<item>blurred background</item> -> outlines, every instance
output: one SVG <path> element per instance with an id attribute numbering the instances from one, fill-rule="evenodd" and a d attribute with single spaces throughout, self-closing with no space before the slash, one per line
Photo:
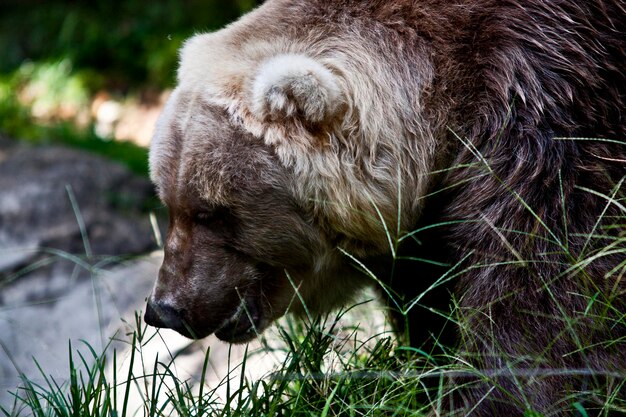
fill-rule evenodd
<path id="1" fill-rule="evenodd" d="M 146 173 L 145 151 L 129 143 L 144 147 L 148 145 L 157 111 L 174 83 L 178 49 L 186 38 L 195 33 L 216 30 L 262 2 L 253 0 L 166 0 L 155 2 L 136 0 L 97 0 L 93 1 L 67 0 L 1 0 L 0 5 L 0 134 L 11 139 L 36 143 L 60 143 L 104 154 L 119 160 L 141 175 Z M 113 140 L 131 142 L 118 145 L 106 144 Z"/>
<path id="2" fill-rule="evenodd" d="M 21 408 L 18 399 L 24 376 L 42 385 L 49 374 L 61 383 L 69 377 L 68 349 L 104 351 L 114 336 L 118 341 L 141 325 L 140 312 L 155 280 L 162 255 L 158 249 L 167 221 L 147 176 L 147 148 L 160 109 L 174 85 L 178 50 L 184 40 L 195 33 L 217 30 L 260 3 L 253 0 L 165 0 L 154 2 L 135 0 L 0 0 L 0 416 Z M 189 349 L 189 340 L 173 339 L 169 346 L 156 347 L 167 352 Z M 195 359 L 190 357 L 189 374 L 195 373 Z"/>

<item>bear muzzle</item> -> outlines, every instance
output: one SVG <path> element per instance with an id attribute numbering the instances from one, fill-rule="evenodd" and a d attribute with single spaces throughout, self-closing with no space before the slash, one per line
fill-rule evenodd
<path id="1" fill-rule="evenodd" d="M 192 339 L 201 339 L 214 332 L 214 328 L 205 329 L 193 325 L 188 316 L 187 310 L 182 309 L 178 309 L 160 301 L 150 300 L 147 304 L 144 319 L 145 323 L 153 327 L 171 329 L 177 332 L 183 336 Z"/>
<path id="2" fill-rule="evenodd" d="M 210 325 L 209 321 L 203 321 L 203 326 L 194 326 L 188 317 L 188 313 L 185 309 L 180 310 L 161 301 L 150 299 L 147 304 L 144 319 L 145 323 L 154 327 L 171 329 L 186 337 L 194 339 L 200 339 L 214 333 L 218 339 L 231 343 L 242 343 L 250 341 L 259 335 L 268 324 L 262 309 L 253 297 L 249 297 L 240 303 L 236 310 L 226 319 L 217 325 Z"/>
<path id="3" fill-rule="evenodd" d="M 163 303 L 150 300 L 146 306 L 146 311 L 144 316 L 144 320 L 148 325 L 159 328 L 169 328 L 180 332 L 180 330 L 185 328 L 183 317 L 185 311 L 181 311 L 173 307 Z"/>

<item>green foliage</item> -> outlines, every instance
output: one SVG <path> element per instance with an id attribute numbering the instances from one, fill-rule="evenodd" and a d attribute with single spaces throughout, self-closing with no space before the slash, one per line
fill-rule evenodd
<path id="1" fill-rule="evenodd" d="M 338 339 L 335 326 L 340 315 L 329 322 L 318 319 L 303 325 L 294 323 L 281 331 L 288 354 L 275 373 L 260 381 L 249 381 L 242 377 L 229 376 L 222 381 L 229 393 L 227 401 L 220 400 L 217 392 L 220 386 L 209 387 L 204 383 L 208 368 L 208 350 L 204 360 L 199 391 L 195 391 L 190 382 L 178 379 L 173 357 L 163 360 L 156 359 L 146 374 L 137 374 L 134 365 L 145 361 L 144 350 L 148 343 L 155 343 L 155 338 L 148 337 L 142 324 L 140 314 L 136 314 L 136 330 L 124 340 L 131 354 L 122 361 L 117 351 L 110 348 L 99 356 L 94 349 L 85 344 L 87 355 L 70 347 L 67 383 L 61 384 L 46 376 L 45 370 L 39 368 L 45 384 L 36 384 L 22 374 L 23 386 L 14 393 L 15 405 L 11 410 L 0 407 L 0 415 L 9 416 L 31 415 L 44 417 L 95 416 L 122 416 L 137 415 L 128 406 L 131 387 L 140 389 L 144 398 L 143 416 L 271 416 L 408 415 L 421 416 L 428 409 L 417 401 L 421 390 L 420 379 L 414 371 L 419 361 L 402 362 L 403 355 L 395 356 L 395 345 L 389 337 L 380 337 L 375 341 L 350 345 L 356 342 L 349 337 Z M 332 354 L 337 358 L 331 370 L 327 358 Z M 246 363 L 245 359 L 236 369 L 245 372 Z"/>
<path id="2" fill-rule="evenodd" d="M 144 351 L 149 343 L 158 343 L 159 336 L 149 336 L 139 313 L 135 314 L 135 330 L 117 341 L 126 344 L 130 353 L 123 357 L 109 346 L 101 355 L 88 345 L 77 351 L 69 348 L 70 362 L 66 384 L 62 384 L 46 376 L 45 370 L 40 368 L 45 384 L 37 384 L 22 374 L 23 385 L 14 394 L 14 404 L 11 409 L 0 407 L 0 416 L 15 417 L 30 415 L 41 417 L 95 416 L 110 417 L 139 415 L 152 416 L 251 416 L 411 416 L 448 415 L 442 407 L 442 393 L 451 388 L 445 384 L 449 375 L 471 375 L 487 379 L 468 364 L 437 365 L 420 355 L 398 346 L 389 335 L 374 335 L 370 340 L 358 341 L 352 334 L 338 336 L 337 324 L 343 312 L 330 318 L 302 322 L 290 321 L 280 331 L 286 355 L 284 360 L 274 372 L 259 380 L 251 381 L 243 377 L 250 355 L 246 355 L 241 363 L 230 369 L 242 376 L 230 374 L 217 385 L 209 386 L 206 382 L 209 363 L 209 350 L 205 355 L 199 382 L 179 379 L 175 363 L 176 355 L 147 362 Z M 607 398 L 605 407 L 599 415 L 609 415 L 609 410 L 623 410 L 624 405 L 618 398 Z M 139 390 L 143 399 L 142 410 L 130 409 L 129 402 L 132 389 Z M 583 404 L 565 400 L 564 405 L 582 416 L 589 415 Z M 524 417 L 543 417 L 541 413 L 529 409 L 524 412 Z M 223 400 L 218 391 L 225 387 L 228 397 Z M 140 364 L 148 371 L 138 372 L 135 364 Z M 450 363 L 456 359 L 450 356 L 446 361 Z"/>
<path id="3" fill-rule="evenodd" d="M 72 120 L 55 119 L 52 115 L 48 123 L 36 123 L 33 119 L 33 113 L 54 114 L 65 109 L 74 112 L 85 111 L 88 101 L 87 74 L 83 72 L 74 73 L 68 60 L 37 64 L 28 61 L 12 74 L 0 77 L 0 132 L 10 137 L 28 141 L 37 144 L 62 144 L 90 151 L 124 163 L 134 172 L 141 175 L 147 175 L 147 150 L 130 142 L 102 140 L 95 134 L 91 125 L 79 126 Z"/>
<path id="4" fill-rule="evenodd" d="M 43 2 L 36 0 L 3 1 L 0 7 L 0 47 L 3 57 L 0 61 L 0 73 L 11 73 L 28 60 L 32 61 L 69 60 L 77 70 L 88 70 L 94 73 L 95 77 L 90 78 L 91 88 L 97 88 L 106 83 L 128 88 L 143 83 L 164 87 L 172 84 L 178 49 L 183 39 L 196 32 L 214 30 L 233 20 L 254 5 L 251 1 L 189 0 L 184 1 L 170 0 L 154 2 L 112 0 L 80 1 L 55 0 Z"/>
<path id="5" fill-rule="evenodd" d="M 89 105 L 92 97 L 101 90 L 118 97 L 131 96 L 144 89 L 160 90 L 173 85 L 177 63 L 177 52 L 184 39 L 197 32 L 215 30 L 236 19 L 239 15 L 255 6 L 256 2 L 252 0 L 222 1 L 218 0 L 168 0 L 150 3 L 134 0 L 71 1 L 10 0 L 0 2 L 0 133 L 11 138 L 39 143 L 58 143 L 93 151 L 120 161 L 137 173 L 145 175 L 147 171 L 147 151 L 130 143 L 104 141 L 94 133 Z"/>
<path id="6" fill-rule="evenodd" d="M 443 399 L 446 392 L 458 388 L 448 380 L 467 377 L 477 383 L 492 383 L 492 390 L 506 389 L 499 385 L 490 371 L 478 369 L 465 358 L 458 358 L 453 350 L 433 357 L 418 349 L 398 345 L 389 334 L 373 335 L 370 340 L 361 341 L 348 329 L 339 329 L 338 321 L 347 311 L 329 317 L 289 321 L 279 329 L 283 341 L 284 361 L 270 374 L 256 381 L 230 375 L 217 386 L 206 385 L 209 351 L 205 358 L 198 389 L 191 381 L 180 379 L 177 375 L 174 355 L 147 363 L 143 353 L 147 344 L 158 342 L 159 336 L 148 336 L 140 314 L 136 314 L 134 330 L 121 340 L 129 346 L 130 355 L 123 360 L 110 348 L 100 355 L 87 345 L 87 355 L 70 350 L 70 365 L 66 384 L 62 385 L 46 376 L 46 370 L 40 370 L 46 384 L 38 385 L 22 374 L 23 385 L 14 393 L 15 403 L 11 409 L 0 407 L 0 416 L 15 417 L 30 415 L 45 417 L 90 416 L 114 417 L 137 415 L 129 406 L 130 387 L 141 390 L 143 402 L 139 415 L 154 416 L 405 416 L 447 415 Z M 626 410 L 623 398 L 618 394 L 626 380 L 626 375 L 600 370 L 525 368 L 508 363 L 509 370 L 523 385 L 526 372 L 545 371 L 545 376 L 567 375 L 582 371 L 586 379 L 606 379 L 604 386 L 583 391 L 579 389 L 566 395 L 557 406 L 564 412 L 584 416 L 591 415 L 606 416 Z M 598 310 L 611 318 L 613 327 L 626 327 L 626 315 L 622 311 L 608 312 L 622 304 L 610 305 L 606 299 L 606 309 Z M 608 253 L 618 247 L 623 251 L 626 236 L 619 235 L 619 242 L 611 242 L 598 253 L 591 254 L 591 258 Z M 596 405 L 582 400 L 593 398 L 602 404 L 602 410 L 588 408 Z M 526 409 L 523 415 L 527 417 L 543 417 L 536 410 Z M 244 375 L 248 357 L 234 369 Z M 460 308 L 449 312 L 451 320 L 464 314 Z M 134 370 L 133 363 L 142 363 L 147 371 L 140 373 Z M 227 394 L 225 401 L 217 392 L 225 385 Z M 614 223 L 623 228 L 626 212 Z M 605 341 L 618 347 L 624 340 Z M 584 268 L 586 262 L 578 262 L 572 268 Z M 457 321 L 462 327 L 463 319 Z"/>

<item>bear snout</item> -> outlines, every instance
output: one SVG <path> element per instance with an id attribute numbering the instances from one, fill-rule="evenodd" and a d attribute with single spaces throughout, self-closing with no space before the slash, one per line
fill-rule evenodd
<path id="1" fill-rule="evenodd" d="M 153 300 L 149 300 L 146 307 L 146 311 L 144 316 L 144 320 L 148 325 L 159 328 L 169 328 L 180 332 L 180 330 L 185 328 L 182 316 L 184 313 L 169 305 Z"/>

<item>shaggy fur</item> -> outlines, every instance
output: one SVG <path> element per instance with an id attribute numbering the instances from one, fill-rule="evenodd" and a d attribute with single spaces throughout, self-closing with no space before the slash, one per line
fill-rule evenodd
<path id="1" fill-rule="evenodd" d="M 626 63 L 626 9 L 619 0 L 488 0 L 482 1 L 272 0 L 220 32 L 195 36 L 182 48 L 178 84 L 158 124 L 150 155 L 151 175 L 172 216 L 165 261 L 148 307 L 147 321 L 198 338 L 214 332 L 225 341 L 247 341 L 289 309 L 299 311 L 301 298 L 312 311 L 326 311 L 344 302 L 369 279 L 351 267 L 344 250 L 368 264 L 406 303 L 419 296 L 445 273 L 455 279 L 428 292 L 408 315 L 411 344 L 421 347 L 444 322 L 432 309 L 449 310 L 450 290 L 457 301 L 459 355 L 489 379 L 454 378 L 444 402 L 450 414 L 483 416 L 520 415 L 526 409 L 557 416 L 572 408 L 567 401 L 601 402 L 591 392 L 603 386 L 604 395 L 618 395 L 609 378 L 597 377 L 607 372 L 626 372 L 626 347 L 613 341 L 626 337 L 626 329 L 613 323 L 624 311 L 624 212 Z M 440 263 L 399 262 L 392 277 L 388 258 L 405 253 Z M 396 239 L 416 229 L 411 247 L 396 247 Z M 588 370 L 586 378 L 554 372 L 563 369 Z"/>

